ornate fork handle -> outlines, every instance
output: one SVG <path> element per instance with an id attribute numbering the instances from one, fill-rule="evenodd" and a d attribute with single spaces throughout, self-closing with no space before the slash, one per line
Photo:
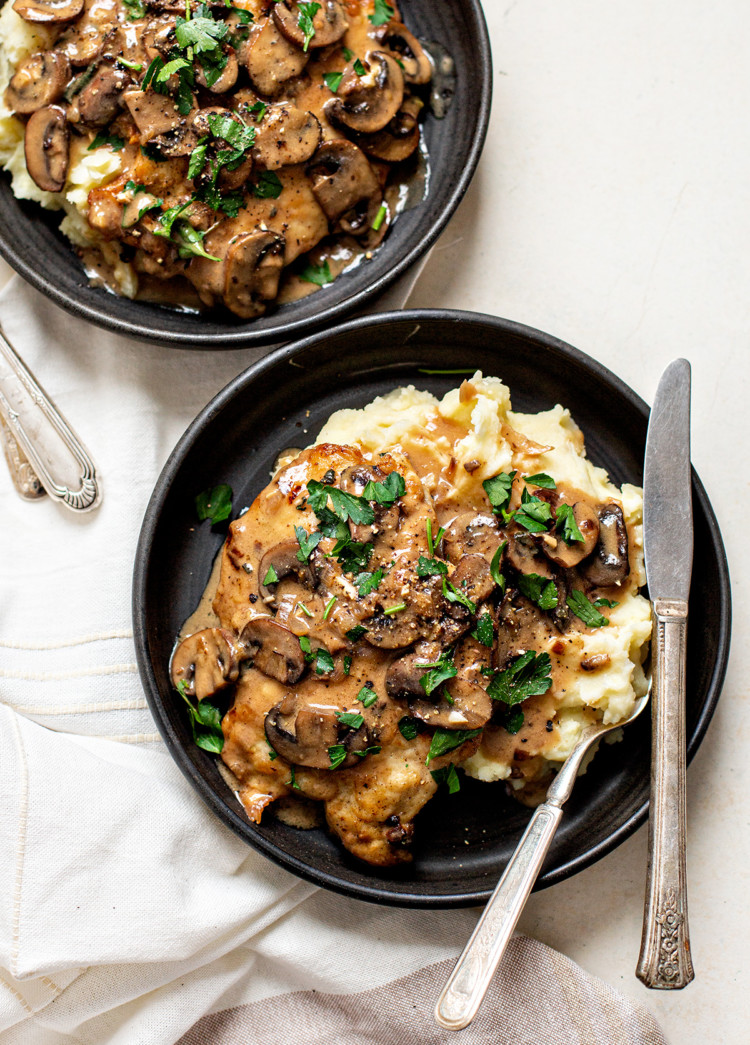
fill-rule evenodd
<path id="1" fill-rule="evenodd" d="M 93 461 L 80 440 L 53 404 L 0 330 L 0 411 L 13 437 L 49 495 L 74 511 L 85 512 L 94 509 L 100 502 L 100 489 Z"/>

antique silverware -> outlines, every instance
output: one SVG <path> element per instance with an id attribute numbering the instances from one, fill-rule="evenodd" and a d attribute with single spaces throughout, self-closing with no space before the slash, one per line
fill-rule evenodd
<path id="1" fill-rule="evenodd" d="M 583 758 L 593 743 L 608 732 L 631 723 L 642 711 L 650 699 L 648 693 L 637 701 L 629 718 L 612 725 L 592 724 L 584 729 L 579 741 L 550 785 L 545 802 L 536 808 L 527 828 L 518 845 L 463 952 L 459 958 L 438 1000 L 435 1011 L 436 1022 L 445 1029 L 461 1030 L 470 1024 L 477 1012 L 503 956 L 547 853 L 562 816 L 564 804 L 570 796 Z"/>
<path id="2" fill-rule="evenodd" d="M 4 334 L 0 330 L 0 415 L 11 438 L 5 437 L 5 452 L 14 482 L 21 495 L 33 499 L 41 495 L 37 481 L 49 496 L 77 512 L 92 511 L 100 502 L 100 489 L 95 467 L 86 449 L 22 361 Z"/>
<path id="3" fill-rule="evenodd" d="M 660 381 L 651 412 L 646 445 L 644 484 L 644 548 L 647 579 L 653 608 L 652 662 L 653 668 L 651 800 L 649 823 L 649 858 L 642 941 L 636 975 L 650 989 L 683 989 L 694 977 L 688 931 L 685 837 L 686 833 L 686 733 L 685 676 L 687 620 L 693 553 L 690 448 L 690 364 L 679 358 L 668 366 Z"/>

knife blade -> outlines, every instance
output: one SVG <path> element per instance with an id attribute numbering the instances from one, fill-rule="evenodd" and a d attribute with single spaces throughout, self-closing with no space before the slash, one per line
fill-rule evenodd
<path id="1" fill-rule="evenodd" d="M 693 556 L 693 535 L 690 456 L 690 363 L 678 358 L 667 367 L 660 381 L 649 420 L 644 467 L 644 554 L 653 618 L 652 647 L 652 749 L 649 830 L 649 856 L 641 949 L 636 974 L 647 987 L 658 989 L 682 989 L 694 978 L 689 942 L 685 838 L 686 834 L 685 670 L 688 605 Z"/>

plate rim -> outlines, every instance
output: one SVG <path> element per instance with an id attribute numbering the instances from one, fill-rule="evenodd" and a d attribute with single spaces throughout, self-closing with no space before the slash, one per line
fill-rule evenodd
<path id="1" fill-rule="evenodd" d="M 149 652 L 144 613 L 148 570 L 148 551 L 158 525 L 160 509 L 185 456 L 204 430 L 245 385 L 251 384 L 265 370 L 289 360 L 327 336 L 353 333 L 375 326 L 387 325 L 395 320 L 418 323 L 435 322 L 466 322 L 492 326 L 505 335 L 534 339 L 594 373 L 621 394 L 647 420 L 651 408 L 629 385 L 596 359 L 555 336 L 514 320 L 473 311 L 438 309 L 410 309 L 359 317 L 280 347 L 252 363 L 218 392 L 190 423 L 171 452 L 155 484 L 145 512 L 136 551 L 133 576 L 132 611 L 137 664 L 149 707 L 172 758 L 206 803 L 247 844 L 305 880 L 350 897 L 389 906 L 443 909 L 484 904 L 493 890 L 444 895 L 392 892 L 384 885 L 352 885 L 325 871 L 315 870 L 262 835 L 248 839 L 246 822 L 207 784 L 185 752 L 164 713 Z M 693 496 L 700 504 L 718 560 L 717 581 L 719 628 L 716 660 L 702 708 L 687 743 L 687 763 L 691 762 L 705 736 L 720 697 L 726 674 L 731 642 L 732 605 L 728 561 L 718 521 L 701 479 L 692 467 Z M 539 876 L 533 890 L 544 889 L 587 868 L 617 847 L 647 820 L 649 801 L 644 804 L 604 840 Z"/>
<path id="2" fill-rule="evenodd" d="M 420 233 L 407 253 L 376 280 L 336 304 L 321 308 L 316 315 L 287 321 L 282 320 L 267 330 L 257 330 L 230 327 L 214 333 L 201 333 L 200 325 L 191 333 L 155 331 L 148 321 L 148 314 L 140 321 L 119 318 L 107 311 L 109 292 L 104 291 L 101 305 L 94 306 L 71 297 L 35 269 L 33 262 L 26 260 L 0 224 L 0 255 L 15 271 L 38 291 L 69 313 L 122 336 L 171 348 L 205 350 L 238 349 L 279 345 L 309 332 L 317 332 L 364 308 L 396 283 L 434 244 L 456 212 L 476 172 L 488 132 L 493 92 L 493 63 L 489 31 L 481 0 L 461 0 L 462 7 L 469 8 L 475 20 L 479 90 L 476 108 L 477 131 L 470 145 L 466 160 L 449 189 L 448 197 L 440 215 L 424 234 Z M 13 194 L 8 184 L 11 199 L 25 203 Z"/>

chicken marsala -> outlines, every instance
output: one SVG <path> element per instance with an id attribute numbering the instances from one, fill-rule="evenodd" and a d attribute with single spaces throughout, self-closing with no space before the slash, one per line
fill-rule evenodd
<path id="1" fill-rule="evenodd" d="M 342 411 L 324 428 L 357 433 L 358 442 L 321 442 L 284 461 L 269 485 L 228 529 L 210 616 L 189 626 L 171 661 L 172 681 L 194 710 L 229 697 L 217 745 L 242 805 L 255 822 L 274 801 L 294 795 L 321 801 L 329 827 L 351 853 L 372 864 L 389 865 L 408 860 L 415 816 L 444 781 L 452 792 L 460 786 L 456 766 L 483 779 L 506 778 L 516 797 L 532 803 L 570 737 L 573 708 L 584 720 L 618 713 L 617 702 L 640 687 L 649 605 L 636 593 L 642 580 L 637 524 L 631 537 L 623 504 L 578 451 L 580 487 L 564 473 L 551 474 L 535 464 L 557 463 L 555 449 L 515 430 L 497 398 L 498 381 L 477 376 L 454 397 L 416 403 L 413 425 L 400 413 L 402 430 L 384 446 L 387 423 L 367 425 L 366 410 Z M 489 409 L 501 423 L 483 458 L 476 455 L 487 434 L 478 414 Z M 590 680 L 601 689 L 600 700 L 579 696 Z M 492 461 L 503 448 L 510 466 L 495 472 Z M 351 413 L 356 424 L 335 422 Z"/>
<path id="2" fill-rule="evenodd" d="M 419 147 L 423 88 L 432 80 L 432 61 L 402 21 L 396 4 L 372 0 L 237 0 L 237 4 L 181 0 L 14 0 L 10 17 L 25 24 L 33 49 L 6 42 L 7 49 L 21 51 L 3 95 L 11 123 L 24 134 L 25 168 L 47 205 L 69 205 L 76 186 L 91 182 L 92 153 L 104 152 L 104 169 L 80 204 L 87 224 L 76 240 L 89 264 L 103 271 L 127 265 L 135 278 L 188 289 L 207 307 L 222 305 L 244 319 L 260 315 L 275 299 L 288 300 L 320 287 L 380 243 L 403 200 L 404 164 Z"/>

